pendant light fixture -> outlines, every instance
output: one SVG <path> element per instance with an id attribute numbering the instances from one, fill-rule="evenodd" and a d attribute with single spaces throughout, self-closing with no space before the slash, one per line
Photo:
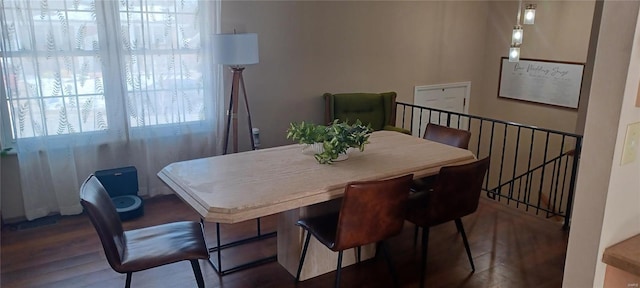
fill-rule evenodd
<path id="1" fill-rule="evenodd" d="M 515 44 L 513 44 L 510 46 L 509 53 L 509 62 L 519 62 L 520 54 L 520 46 Z"/>
<path id="2" fill-rule="evenodd" d="M 520 58 L 520 47 L 523 42 L 524 31 L 521 25 L 522 0 L 519 0 L 519 4 L 517 12 L 517 20 L 516 25 L 513 26 L 511 43 L 509 51 L 509 62 L 518 62 Z M 525 15 L 523 24 L 533 24 L 535 20 L 535 12 L 536 4 L 526 4 Z"/>
<path id="3" fill-rule="evenodd" d="M 512 32 L 512 44 L 516 44 L 518 45 L 522 44 L 523 36 L 523 30 L 522 26 L 518 25 L 515 25 Z"/>
<path id="4" fill-rule="evenodd" d="M 525 9 L 524 16 L 523 24 L 531 25 L 535 23 L 536 4 L 527 4 Z"/>

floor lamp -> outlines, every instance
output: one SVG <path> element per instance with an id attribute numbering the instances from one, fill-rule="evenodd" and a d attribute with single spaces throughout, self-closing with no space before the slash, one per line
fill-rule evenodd
<path id="1" fill-rule="evenodd" d="M 238 111 L 240 88 L 243 95 L 248 118 L 249 136 L 251 143 L 251 148 L 255 150 L 255 145 L 253 135 L 251 117 L 242 73 L 245 68 L 244 65 L 255 64 L 259 62 L 258 43 L 257 33 L 235 33 L 233 34 L 215 34 L 213 37 L 213 61 L 217 64 L 229 65 L 232 72 L 232 78 L 231 93 L 227 115 L 225 134 L 224 154 L 227 154 L 228 150 L 229 138 L 231 131 L 233 132 L 233 153 L 238 152 Z"/>
<path id="2" fill-rule="evenodd" d="M 238 34 L 234 33 L 232 34 L 217 34 L 213 35 L 213 61 L 217 64 L 229 65 L 232 72 L 232 78 L 231 93 L 227 115 L 225 134 L 224 154 L 227 154 L 230 132 L 233 131 L 233 152 L 238 153 L 238 116 L 239 94 L 241 87 L 248 118 L 249 134 L 252 149 L 256 149 L 256 144 L 253 137 L 253 129 L 246 91 L 242 74 L 245 68 L 244 65 L 255 64 L 259 62 L 258 43 L 257 33 L 246 33 Z M 257 235 L 252 237 L 239 240 L 223 245 L 220 244 L 220 224 L 216 223 L 217 246 L 209 249 L 212 252 L 217 252 L 217 266 L 210 261 L 215 270 L 219 275 L 223 275 L 248 268 L 259 264 L 277 260 L 275 255 L 240 265 L 233 268 L 223 269 L 221 259 L 221 250 L 243 244 L 276 236 L 276 231 L 262 234 L 260 218 L 257 218 Z"/>

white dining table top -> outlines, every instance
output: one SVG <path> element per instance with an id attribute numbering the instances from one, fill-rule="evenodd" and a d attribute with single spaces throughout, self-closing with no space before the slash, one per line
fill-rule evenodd
<path id="1" fill-rule="evenodd" d="M 348 159 L 328 165 L 318 163 L 311 152 L 303 152 L 303 145 L 297 144 L 173 163 L 160 170 L 158 176 L 198 213 L 206 221 L 225 223 L 234 223 L 269 215 L 338 198 L 343 194 L 345 185 L 349 182 L 390 178 L 413 173 L 415 178 L 436 174 L 442 166 L 462 164 L 475 160 L 474 155 L 469 151 L 393 131 L 379 131 L 372 134 L 363 152 L 357 151 L 350 152 Z"/>

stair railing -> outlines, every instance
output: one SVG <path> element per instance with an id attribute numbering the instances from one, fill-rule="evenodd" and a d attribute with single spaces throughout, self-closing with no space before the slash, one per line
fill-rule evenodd
<path id="1" fill-rule="evenodd" d="M 544 213 L 547 218 L 563 218 L 563 229 L 569 228 L 572 205 L 582 140 L 582 136 L 575 134 L 478 116 L 397 102 L 396 107 L 397 123 L 402 128 L 410 130 L 415 137 L 423 136 L 427 122 L 470 131 L 472 135 L 469 148 L 478 158 L 491 157 L 491 164 L 483 188 L 489 198 L 538 214 Z"/>

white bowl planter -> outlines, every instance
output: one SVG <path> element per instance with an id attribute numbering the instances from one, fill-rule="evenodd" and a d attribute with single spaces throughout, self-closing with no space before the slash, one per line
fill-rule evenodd
<path id="1" fill-rule="evenodd" d="M 319 143 L 318 141 L 318 143 L 314 143 L 310 145 L 311 149 L 313 150 L 314 154 L 320 154 L 324 152 L 323 143 Z M 338 155 L 338 158 L 337 158 L 332 161 L 342 161 L 348 159 L 349 153 L 353 148 L 349 148 L 345 153 L 342 153 Z"/>

